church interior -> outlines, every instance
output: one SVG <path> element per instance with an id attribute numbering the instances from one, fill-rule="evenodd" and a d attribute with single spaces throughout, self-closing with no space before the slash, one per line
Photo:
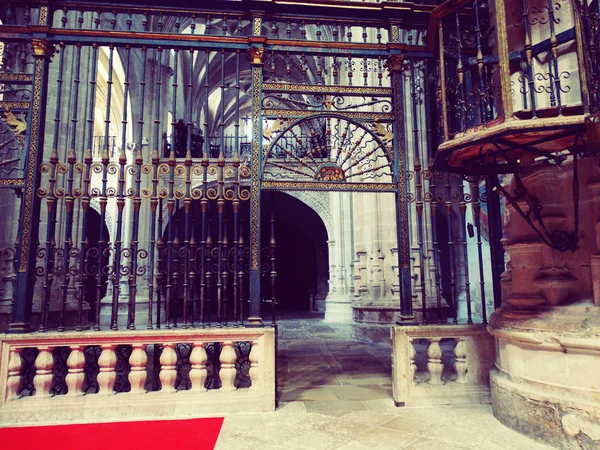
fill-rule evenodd
<path id="1" fill-rule="evenodd" d="M 226 417 L 216 448 L 429 449 L 600 449 L 600 264 L 600 0 L 420 0 L 416 2 L 367 0 L 219 0 L 193 1 L 0 0 L 0 427 L 195 417 Z"/>

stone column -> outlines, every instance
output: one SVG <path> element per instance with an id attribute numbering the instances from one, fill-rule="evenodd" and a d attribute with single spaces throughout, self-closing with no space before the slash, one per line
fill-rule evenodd
<path id="1" fill-rule="evenodd" d="M 595 265 L 600 251 L 598 230 L 600 203 L 597 190 L 599 157 L 593 157 L 579 162 L 579 199 L 573 197 L 573 161 L 569 160 L 561 166 L 547 165 L 532 166 L 521 178 L 529 196 L 521 195 L 514 204 L 507 204 L 507 215 L 503 226 L 505 248 L 511 260 L 503 279 L 503 305 L 491 316 L 489 329 L 496 341 L 496 366 L 490 374 L 494 415 L 505 425 L 562 449 L 580 448 L 591 449 L 600 447 L 600 379 L 592 374 L 600 373 L 600 309 L 594 301 L 599 281 Z M 578 234 L 577 248 L 560 251 L 549 246 L 526 222 L 517 212 L 515 205 L 519 205 L 525 212 L 536 207 L 549 233 L 545 238 L 558 245 L 559 230 Z M 575 202 L 579 207 L 579 230 L 575 230 Z M 514 195 L 516 184 L 514 179 L 507 190 Z M 531 216 L 536 225 L 540 226 L 532 211 Z"/>

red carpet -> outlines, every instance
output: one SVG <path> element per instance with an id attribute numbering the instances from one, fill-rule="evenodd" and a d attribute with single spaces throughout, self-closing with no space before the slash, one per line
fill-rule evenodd
<path id="1" fill-rule="evenodd" d="M 163 450 L 171 448 L 181 450 L 213 450 L 223 422 L 224 418 L 204 418 L 202 419 L 145 421 L 47 426 L 17 427 L 13 428 L 0 428 L 0 447 L 5 449 L 12 448 L 22 450 L 122 450 L 130 450 L 141 449 L 148 450 L 159 449 Z"/>

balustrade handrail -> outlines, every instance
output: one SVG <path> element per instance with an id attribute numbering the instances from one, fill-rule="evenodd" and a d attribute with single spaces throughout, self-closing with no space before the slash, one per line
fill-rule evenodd
<path id="1" fill-rule="evenodd" d="M 146 415 L 144 403 L 134 399 L 135 395 L 150 392 L 154 395 L 161 395 L 166 405 L 174 400 L 168 400 L 170 392 L 186 391 L 201 404 L 213 402 L 215 410 L 235 406 L 238 397 L 249 403 L 248 408 L 264 411 L 273 410 L 275 405 L 275 330 L 270 327 L 260 328 L 226 328 L 135 330 L 102 332 L 55 332 L 20 334 L 0 334 L 0 420 L 11 412 L 3 411 L 4 406 L 16 411 L 50 398 L 62 398 L 62 402 L 48 402 L 48 408 L 57 407 L 89 392 L 90 384 L 83 386 L 89 375 L 98 389 L 94 395 L 118 394 L 131 396 L 132 406 L 140 417 Z M 115 385 L 119 364 L 130 365 L 125 374 L 130 388 L 122 390 Z M 184 374 L 179 372 L 184 364 L 189 364 L 190 370 L 184 388 L 180 388 Z M 26 362 L 25 349 L 36 349 L 35 362 Z M 208 389 L 216 389 L 222 393 L 218 398 L 201 396 Z M 99 348 L 95 362 L 88 359 L 86 353 L 92 347 Z M 69 352 L 62 364 L 57 352 L 61 347 Z M 132 347 L 129 355 L 123 356 L 118 348 L 124 345 Z M 55 391 L 54 384 L 62 375 L 64 386 Z M 28 383 L 26 374 L 33 369 L 36 375 Z M 185 357 L 180 346 L 187 344 L 189 354 Z M 57 411 L 59 420 L 71 420 L 72 416 L 63 416 Z M 34 420 L 45 421 L 46 414 L 37 416 Z M 213 353 L 208 352 L 209 344 L 215 344 Z M 94 364 L 99 372 L 90 376 Z M 151 386 L 159 379 L 160 389 Z M 249 385 L 241 383 L 244 377 L 248 378 Z M 234 393 L 242 387 L 245 394 Z M 154 363 L 150 362 L 150 354 L 154 354 Z M 31 401 L 18 401 L 24 396 Z M 60 376 L 60 370 L 68 371 Z M 237 376 L 242 377 L 237 385 Z M 244 364 L 248 373 L 243 372 Z M 157 350 L 158 344 L 163 350 Z"/>
<path id="2" fill-rule="evenodd" d="M 7 343 L 13 347 L 18 347 L 22 348 L 33 345 L 56 346 L 83 344 L 93 345 L 108 344 L 120 344 L 129 345 L 135 343 L 176 342 L 213 342 L 220 340 L 239 338 L 246 340 L 257 339 L 265 334 L 265 328 L 237 328 L 226 328 L 163 329 L 141 330 L 124 330 L 84 331 L 78 332 L 74 331 L 58 332 L 54 331 L 14 334 L 0 334 L 0 345 Z M 183 341 L 179 338 L 188 339 Z"/>

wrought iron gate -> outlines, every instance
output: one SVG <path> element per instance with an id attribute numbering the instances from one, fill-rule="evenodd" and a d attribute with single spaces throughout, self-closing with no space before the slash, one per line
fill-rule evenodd
<path id="1" fill-rule="evenodd" d="M 289 11 L 251 11 L 225 4 L 212 10 L 149 9 L 136 6 L 93 6 L 72 2 L 3 5 L 1 35 L 4 49 L 0 79 L 2 86 L 3 186 L 14 190 L 1 193 L 7 216 L 4 251 L 7 291 L 12 300 L 11 330 L 29 330 L 34 317 L 39 330 L 134 327 L 261 325 L 261 271 L 266 270 L 275 284 L 274 245 L 261 245 L 261 233 L 272 242 L 273 226 L 261 226 L 261 190 L 321 190 L 394 193 L 399 244 L 398 283 L 402 321 L 414 322 L 413 291 L 422 296 L 420 320 L 427 321 L 428 296 L 437 295 L 440 310 L 443 277 L 434 220 L 445 204 L 451 273 L 450 298 L 464 281 L 469 292 L 465 212 L 470 199 L 461 180 L 431 172 L 428 161 L 433 155 L 431 116 L 435 83 L 430 80 L 432 60 L 424 39 L 430 7 L 338 9 L 322 5 L 317 18 L 301 5 Z M 452 247 L 458 238 L 464 245 L 464 255 Z M 423 203 L 431 204 L 431 213 L 424 212 Z M 457 254 L 462 265 L 451 262 Z"/>

